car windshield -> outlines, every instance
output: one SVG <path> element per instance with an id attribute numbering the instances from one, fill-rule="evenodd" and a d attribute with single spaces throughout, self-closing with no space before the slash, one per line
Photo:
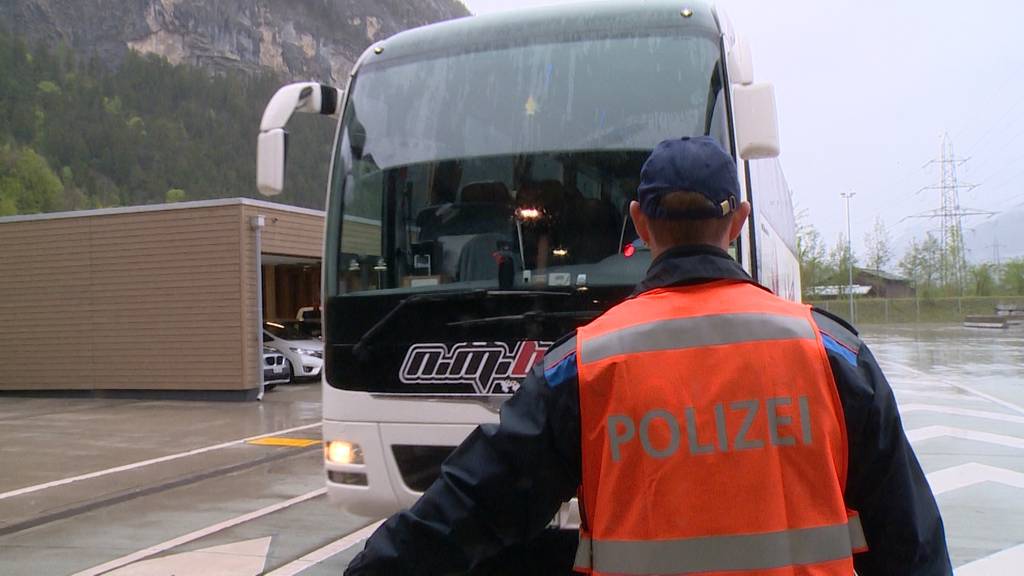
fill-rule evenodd
<path id="1" fill-rule="evenodd" d="M 274 336 L 281 339 L 288 340 L 300 340 L 317 339 L 319 335 L 318 327 L 312 326 L 305 322 L 299 321 L 294 321 L 280 320 L 278 321 L 269 321 L 264 323 L 265 330 Z"/>
<path id="2" fill-rule="evenodd" d="M 650 261 L 647 251 L 622 251 L 635 238 L 626 209 L 634 195 L 642 163 L 655 144 L 666 137 L 710 134 L 725 142 L 728 131 L 721 94 L 720 51 L 714 39 L 698 35 L 620 37 L 486 49 L 413 61 L 364 65 L 354 82 L 341 130 L 328 234 L 342 236 L 329 290 L 337 294 L 371 290 L 414 291 L 480 287 L 554 287 L 635 284 Z"/>

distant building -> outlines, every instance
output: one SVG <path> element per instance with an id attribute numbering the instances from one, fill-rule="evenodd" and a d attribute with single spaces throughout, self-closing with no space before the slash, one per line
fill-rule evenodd
<path id="1" fill-rule="evenodd" d="M 324 225 L 324 212 L 253 200 L 236 198 L 169 204 L 4 217 L 0 219 L 0 358 L 0 392 L 36 390 L 118 391 L 129 395 L 139 391 L 184 392 L 186 396 L 252 399 L 258 395 L 263 360 L 260 319 L 293 318 L 301 308 L 319 304 L 320 264 Z"/>
<path id="2" fill-rule="evenodd" d="M 910 279 L 881 270 L 855 268 L 854 283 L 871 287 L 870 295 L 882 298 L 907 298 L 914 297 L 915 290 Z"/>
<path id="3" fill-rule="evenodd" d="M 807 291 L 806 295 L 812 299 L 828 300 L 844 298 L 847 298 L 851 290 L 850 286 L 844 284 L 842 285 L 821 285 L 810 287 Z M 854 284 L 852 287 L 852 292 L 855 297 L 861 297 L 874 295 L 872 291 L 874 287 L 867 285 Z"/>

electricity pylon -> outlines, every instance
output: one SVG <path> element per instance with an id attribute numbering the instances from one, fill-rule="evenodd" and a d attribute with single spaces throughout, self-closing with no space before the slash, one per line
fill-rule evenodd
<path id="1" fill-rule="evenodd" d="M 940 192 L 940 208 L 916 214 L 909 217 L 936 219 L 940 219 L 940 240 L 941 248 L 940 279 L 943 286 L 953 286 L 958 294 L 962 294 L 966 283 L 968 270 L 963 233 L 963 217 L 986 215 L 991 216 L 996 212 L 963 207 L 960 203 L 960 190 L 970 191 L 977 185 L 961 183 L 957 169 L 970 159 L 955 157 L 952 143 L 947 134 L 943 133 L 941 140 L 941 152 L 939 158 L 928 162 L 923 167 L 938 165 L 940 176 L 938 184 L 921 188 L 918 193 L 927 190 L 936 190 Z"/>

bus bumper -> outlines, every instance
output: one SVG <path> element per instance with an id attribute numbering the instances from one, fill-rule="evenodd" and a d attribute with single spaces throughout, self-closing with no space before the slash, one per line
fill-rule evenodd
<path id="1" fill-rule="evenodd" d="M 418 470 L 410 472 L 408 464 L 401 468 L 396 458 L 396 450 L 436 447 L 446 454 L 458 446 L 467 435 L 475 429 L 477 425 L 431 424 L 407 424 L 348 422 L 325 420 L 322 425 L 324 442 L 346 442 L 356 447 L 360 457 L 357 461 L 346 464 L 334 462 L 325 457 L 326 483 L 329 499 L 350 513 L 370 517 L 383 517 L 410 506 L 418 499 L 426 485 L 415 481 Z"/>
<path id="2" fill-rule="evenodd" d="M 325 420 L 323 424 L 323 436 L 325 443 L 341 441 L 357 446 L 361 462 L 339 464 L 325 458 L 326 485 L 330 501 L 353 514 L 374 518 L 385 517 L 413 504 L 436 476 L 436 466 L 441 462 L 429 463 L 418 470 L 407 461 L 400 463 L 396 455 L 411 450 L 430 453 L 432 448 L 440 449 L 440 459 L 457 446 L 476 428 L 476 424 L 422 424 L 349 422 Z M 580 521 L 577 501 L 573 500 L 563 506 L 553 519 L 552 527 L 577 530 Z"/>

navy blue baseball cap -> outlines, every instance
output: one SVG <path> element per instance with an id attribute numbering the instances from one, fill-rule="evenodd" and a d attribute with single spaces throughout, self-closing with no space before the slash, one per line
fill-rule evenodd
<path id="1" fill-rule="evenodd" d="M 711 136 L 702 136 L 665 140 L 657 145 L 643 166 L 641 173 L 641 181 L 637 191 L 642 211 L 649 217 L 656 219 L 702 219 L 723 217 L 736 208 L 740 192 L 736 165 L 732 157 Z M 700 207 L 681 211 L 668 209 L 660 205 L 661 198 L 667 194 L 679 191 L 699 193 L 710 201 L 705 209 Z"/>

